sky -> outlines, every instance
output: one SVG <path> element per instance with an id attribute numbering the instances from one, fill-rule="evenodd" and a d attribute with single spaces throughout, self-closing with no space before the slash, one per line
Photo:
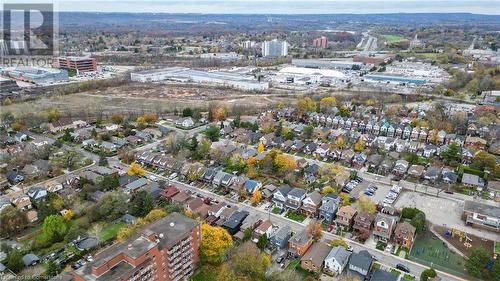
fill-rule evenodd
<path id="1" fill-rule="evenodd" d="M 115 12 L 141 12 L 164 13 L 196 13 L 219 14 L 327 14 L 350 13 L 360 14 L 381 13 L 449 13 L 463 12 L 481 14 L 500 14 L 500 0 L 387 0 L 383 1 L 371 0 L 251 0 L 86 0 L 26 0 L 25 2 L 42 2 L 53 1 L 59 11 Z M 17 0 L 4 0 L 1 2 L 8 2 Z"/>

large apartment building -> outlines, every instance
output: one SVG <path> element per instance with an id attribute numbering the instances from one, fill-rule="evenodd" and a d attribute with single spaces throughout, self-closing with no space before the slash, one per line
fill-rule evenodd
<path id="1" fill-rule="evenodd" d="M 149 225 L 133 237 L 121 243 L 115 244 L 95 255 L 94 261 L 73 272 L 75 281 L 98 281 L 102 280 L 137 281 L 143 280 L 172 281 L 188 280 L 193 273 L 199 260 L 199 251 L 201 240 L 201 234 L 200 225 L 194 220 L 177 213 L 173 213 L 168 216 Z"/>
<path id="2" fill-rule="evenodd" d="M 96 62 L 96 58 L 84 57 L 57 57 L 54 63 L 54 67 L 69 70 L 74 70 L 78 73 L 88 72 L 92 72 L 97 70 Z"/>

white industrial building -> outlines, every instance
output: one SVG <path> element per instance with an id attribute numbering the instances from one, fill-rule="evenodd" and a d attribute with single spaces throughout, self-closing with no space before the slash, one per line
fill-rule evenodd
<path id="1" fill-rule="evenodd" d="M 292 59 L 292 65 L 299 67 L 311 68 L 322 69 L 334 69 L 351 70 L 355 66 L 359 67 L 359 69 L 368 67 L 372 66 L 366 66 L 360 62 L 353 62 L 352 59 L 348 60 L 342 60 L 320 59 Z"/>
<path id="2" fill-rule="evenodd" d="M 269 88 L 269 82 L 259 82 L 252 76 L 248 76 L 238 73 L 234 73 L 219 71 L 201 71 L 180 67 L 170 67 L 168 68 L 148 70 L 134 73 L 131 73 L 131 80 L 137 82 L 148 82 L 163 81 L 167 80 L 181 82 L 190 82 L 228 87 L 234 88 L 247 91 L 263 91 Z"/>
<path id="3" fill-rule="evenodd" d="M 262 56 L 265 57 L 274 57 L 287 56 L 288 54 L 288 43 L 285 41 L 280 41 L 276 39 L 275 39 L 271 41 L 267 41 L 263 42 L 262 47 Z"/>
<path id="4" fill-rule="evenodd" d="M 329 69 L 318 69 L 299 67 L 285 67 L 276 74 L 276 78 L 277 82 L 284 83 L 292 83 L 308 85 L 313 84 L 325 83 L 332 84 L 336 84 L 342 81 L 346 81 L 346 75 L 340 71 Z"/>

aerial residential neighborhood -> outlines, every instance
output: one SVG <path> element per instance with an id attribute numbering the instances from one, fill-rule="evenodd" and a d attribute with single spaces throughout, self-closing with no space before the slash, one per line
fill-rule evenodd
<path id="1" fill-rule="evenodd" d="M 234 1 L 174 3 L 167 1 L 117 3 L 109 0 L 89 2 L 87 7 L 77 1 L 21 5 L 1 3 L 6 34 L 1 43 L 0 91 L 0 280 L 54 280 L 265 281 L 429 281 L 500 280 L 500 130 L 499 123 L 500 69 L 498 6 L 487 1 L 391 1 L 390 5 L 381 1 Z M 40 12 L 43 29 L 17 23 L 35 20 L 24 9 Z M 34 36 L 22 39 L 13 38 L 29 31 Z"/>

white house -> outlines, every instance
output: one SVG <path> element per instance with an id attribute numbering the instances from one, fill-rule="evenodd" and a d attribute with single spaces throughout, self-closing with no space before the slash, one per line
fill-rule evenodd
<path id="1" fill-rule="evenodd" d="M 186 128 L 188 128 L 193 127 L 195 123 L 191 117 L 185 117 L 187 118 L 182 118 L 176 121 L 176 125 Z"/>
<path id="2" fill-rule="evenodd" d="M 337 246 L 337 247 L 332 248 L 330 252 L 326 258 L 324 262 L 325 263 L 324 270 L 326 272 L 332 275 L 336 275 L 341 274 L 346 266 L 347 266 L 350 254 L 350 252 L 345 249 L 345 248 L 341 246 Z"/>

